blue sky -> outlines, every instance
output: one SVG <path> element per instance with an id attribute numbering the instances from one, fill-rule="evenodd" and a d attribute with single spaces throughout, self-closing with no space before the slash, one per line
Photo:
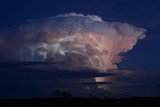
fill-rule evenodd
<path id="1" fill-rule="evenodd" d="M 132 24 L 147 29 L 146 38 L 142 40 L 135 46 L 133 50 L 125 54 L 126 60 L 119 64 L 120 68 L 123 69 L 148 70 L 147 71 L 159 70 L 159 64 L 160 56 L 159 58 L 160 50 L 159 51 L 160 44 L 159 42 L 160 38 L 159 33 L 160 18 L 159 11 L 160 13 L 159 1 L 157 0 L 151 1 L 153 0 L 132 0 L 134 1 L 126 0 L 86 0 L 81 0 L 77 1 L 73 0 L 61 0 L 63 1 L 55 0 L 37 0 L 33 1 L 27 0 L 28 1 L 14 0 L 15 1 L 7 0 L 1 0 L 0 3 L 0 16 L 1 18 L 0 23 L 0 27 L 2 28 L 6 28 L 12 26 L 21 24 L 25 22 L 26 20 L 31 19 L 43 18 L 45 17 L 54 16 L 58 14 L 71 12 L 75 12 L 85 14 L 94 14 L 100 16 L 103 20 L 108 21 L 113 21 L 124 22 Z"/>
<path id="2" fill-rule="evenodd" d="M 24 68 L 20 70 L 15 67 L 14 69 L 5 70 L 6 68 L 1 67 L 0 76 L 0 86 L 1 84 L 0 93 L 2 98 L 19 97 L 48 97 L 52 96 L 54 90 L 59 88 L 64 90 L 71 91 L 76 94 L 80 95 L 82 93 L 85 95 L 95 92 L 100 93 L 95 95 L 103 96 L 106 92 L 108 96 L 132 96 L 133 94 L 138 95 L 142 95 L 154 96 L 156 92 L 154 91 L 157 83 L 159 82 L 160 60 L 160 24 L 160 0 L 96 0 L 33 0 L 0 0 L 0 28 L 8 28 L 12 26 L 23 24 L 26 20 L 31 19 L 43 18 L 57 15 L 63 13 L 73 12 L 85 14 L 94 14 L 100 16 L 103 20 L 113 22 L 111 21 L 124 22 L 147 29 L 146 36 L 143 40 L 140 40 L 132 50 L 124 54 L 125 58 L 124 61 L 118 64 L 120 71 L 127 70 L 129 72 L 133 72 L 131 76 L 122 73 L 112 77 L 114 80 L 111 88 L 113 93 L 111 93 L 102 89 L 97 89 L 97 85 L 91 85 L 92 90 L 88 94 L 86 90 L 86 85 L 82 85 L 82 83 L 84 82 L 80 82 L 80 79 L 84 79 L 85 75 L 88 81 L 96 84 L 94 78 L 98 75 L 104 76 L 105 75 L 83 72 L 85 73 L 78 72 L 77 74 L 71 73 L 72 74 L 66 73 L 59 74 L 55 73 L 42 71 L 38 71 L 30 72 L 33 70 L 24 70 Z M 81 92 L 75 90 L 81 88 L 82 86 L 84 90 Z M 62 84 L 66 78 L 69 82 L 65 84 Z M 117 83 L 122 81 L 125 86 L 123 86 Z M 52 75 L 58 75 L 59 79 L 56 78 L 56 76 L 50 76 Z M 18 72 L 22 70 L 24 72 Z M 107 75 L 106 78 L 110 78 Z M 72 82 L 76 80 L 78 82 Z M 117 91 L 120 94 L 116 94 Z M 116 85 L 113 83 L 116 82 Z M 133 93 L 132 95 L 129 93 Z M 143 90 L 146 89 L 146 91 Z"/>

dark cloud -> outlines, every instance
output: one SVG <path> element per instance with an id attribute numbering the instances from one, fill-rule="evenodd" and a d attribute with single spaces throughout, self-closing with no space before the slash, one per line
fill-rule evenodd
<path id="1" fill-rule="evenodd" d="M 15 67 L 12 63 L 10 66 L 12 67 L 5 67 L 5 65 L 4 65 L 0 67 L 0 82 L 1 88 L 0 95 L 1 93 L 1 98 L 22 98 L 45 97 L 49 97 L 53 96 L 54 91 L 58 89 L 70 92 L 74 95 L 81 96 L 87 96 L 91 94 L 94 96 L 107 97 L 117 97 L 140 96 L 154 96 L 156 92 L 157 86 L 160 80 L 159 77 L 160 74 L 157 72 L 133 71 L 125 70 L 109 71 L 108 73 L 104 73 L 89 71 L 73 71 L 59 70 L 53 69 L 47 70 L 45 69 L 46 67 L 43 68 L 40 63 L 36 65 L 30 64 L 15 64 Z M 44 65 L 42 66 L 48 66 L 46 65 L 48 64 Z"/>

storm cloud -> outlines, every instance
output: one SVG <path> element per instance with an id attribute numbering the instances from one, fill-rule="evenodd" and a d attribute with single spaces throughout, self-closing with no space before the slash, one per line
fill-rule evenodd
<path id="1" fill-rule="evenodd" d="M 120 54 L 128 51 L 132 49 L 136 43 L 138 39 L 144 39 L 146 30 L 126 23 L 112 22 L 107 22 L 102 20 L 100 16 L 94 15 L 86 15 L 74 13 L 66 13 L 68 14 L 63 14 L 52 17 L 45 18 L 39 19 L 31 19 L 27 20 L 24 24 L 17 26 L 12 27 L 8 29 L 1 31 L 0 36 L 0 61 L 3 62 L 46 62 L 53 63 L 53 67 L 60 69 L 73 70 L 84 70 L 88 69 L 100 71 L 106 71 L 112 69 L 117 69 L 117 63 L 121 62 L 122 58 Z"/>

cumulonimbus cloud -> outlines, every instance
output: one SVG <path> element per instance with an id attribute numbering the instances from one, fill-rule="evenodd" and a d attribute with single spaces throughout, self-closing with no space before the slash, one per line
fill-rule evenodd
<path id="1" fill-rule="evenodd" d="M 126 23 L 112 22 L 107 22 L 102 20 L 99 16 L 95 15 L 87 15 L 72 13 L 68 13 L 66 14 L 62 14 L 54 17 L 50 17 L 46 18 L 33 20 L 31 19 L 24 24 L 14 27 L 9 30 L 1 32 L 0 37 L 0 62 L 7 62 L 9 61 L 14 62 L 49 62 L 54 63 L 53 67 L 64 69 L 72 69 L 76 70 L 83 69 L 91 69 L 101 71 L 106 71 L 110 69 L 114 69 L 117 68 L 116 63 L 120 62 L 122 58 L 121 58 L 120 54 L 132 49 L 136 43 L 138 39 L 142 39 L 146 36 L 144 34 L 146 30 Z"/>

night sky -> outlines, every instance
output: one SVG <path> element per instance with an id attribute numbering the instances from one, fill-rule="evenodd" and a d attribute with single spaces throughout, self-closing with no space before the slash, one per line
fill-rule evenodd
<path id="1" fill-rule="evenodd" d="M 153 96 L 157 95 L 156 87 L 160 80 L 160 72 L 159 64 L 160 58 L 160 34 L 160 4 L 159 0 L 93 0 L 27 0 L 0 0 L 0 26 L 2 33 L 4 28 L 6 31 L 11 29 L 11 27 L 16 28 L 15 26 L 23 25 L 28 20 L 36 20 L 67 13 L 74 12 L 78 14 L 88 15 L 96 15 L 102 18 L 102 20 L 109 22 L 118 22 L 131 24 L 136 26 L 142 28 L 146 29 L 146 38 L 139 40 L 132 50 L 121 54 L 124 56 L 123 61 L 118 64 L 118 69 L 104 73 L 84 70 L 80 71 L 59 70 L 49 67 L 52 66 L 45 63 L 32 63 L 23 63 L 23 64 L 7 61 L 7 63 L 1 63 L 0 68 L 0 98 L 22 98 L 45 97 L 52 97 L 55 90 L 57 89 L 64 90 L 70 92 L 74 95 L 79 96 L 87 96 L 91 94 L 95 96 L 102 97 L 109 96 L 113 97 L 148 96 Z"/>

